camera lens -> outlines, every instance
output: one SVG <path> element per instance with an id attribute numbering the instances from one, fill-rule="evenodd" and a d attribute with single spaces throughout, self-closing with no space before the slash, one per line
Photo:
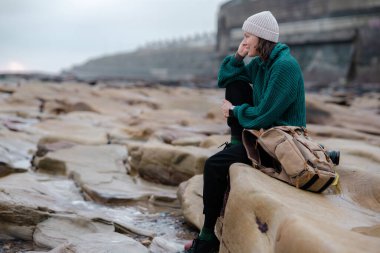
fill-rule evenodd
<path id="1" fill-rule="evenodd" d="M 339 165 L 340 155 L 340 151 L 330 150 L 332 151 L 327 151 L 328 154 L 330 158 L 335 165 Z"/>

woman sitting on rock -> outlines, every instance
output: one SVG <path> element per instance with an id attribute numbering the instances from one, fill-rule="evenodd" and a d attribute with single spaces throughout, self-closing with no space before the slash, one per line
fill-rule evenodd
<path id="1" fill-rule="evenodd" d="M 251 165 L 242 142 L 242 128 L 253 129 L 266 129 L 276 126 L 284 125 L 306 127 L 306 116 L 304 83 L 302 74 L 299 64 L 291 54 L 288 46 L 278 42 L 279 36 L 279 27 L 275 18 L 270 11 L 264 11 L 249 17 L 244 23 L 242 27 L 244 38 L 240 44 L 236 53 L 224 59 L 219 70 L 218 81 L 218 86 L 226 89 L 225 99 L 221 109 L 231 129 L 231 143 L 227 144 L 225 149 L 212 156 L 206 161 L 204 169 L 204 182 L 203 197 L 205 221 L 200 233 L 186 253 L 204 253 L 219 252 L 219 242 L 214 233 L 214 227 L 222 209 L 224 196 L 228 183 L 228 175 L 230 165 L 237 162 Z M 246 56 L 254 57 L 247 65 L 242 61 Z"/>

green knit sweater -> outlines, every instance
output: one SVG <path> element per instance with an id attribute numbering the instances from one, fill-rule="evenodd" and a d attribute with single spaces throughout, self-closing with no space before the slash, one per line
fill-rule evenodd
<path id="1" fill-rule="evenodd" d="M 235 105 L 233 112 L 235 116 L 243 127 L 249 129 L 266 129 L 274 126 L 285 125 L 301 126 L 306 127 L 305 97 L 303 76 L 299 65 L 290 53 L 288 46 L 284 44 L 278 43 L 272 51 L 268 60 L 264 61 L 259 57 L 255 57 L 246 66 L 243 61 L 239 61 L 232 55 L 225 58 L 220 68 L 218 76 L 218 87 L 223 88 L 237 80 L 243 80 L 252 84 L 253 90 L 253 106 L 247 104 Z"/>

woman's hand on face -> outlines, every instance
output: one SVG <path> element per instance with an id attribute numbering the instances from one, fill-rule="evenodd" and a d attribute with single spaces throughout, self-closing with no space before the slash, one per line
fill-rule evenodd
<path id="1" fill-rule="evenodd" d="M 224 99 L 223 102 L 222 107 L 221 105 L 222 112 L 225 118 L 228 118 L 229 114 L 229 110 L 232 106 L 232 105 L 228 100 Z"/>
<path id="2" fill-rule="evenodd" d="M 238 48 L 238 49 L 237 53 L 241 56 L 243 57 L 247 56 L 248 52 L 248 45 L 245 41 L 245 39 L 243 39 L 243 40 L 240 44 Z"/>

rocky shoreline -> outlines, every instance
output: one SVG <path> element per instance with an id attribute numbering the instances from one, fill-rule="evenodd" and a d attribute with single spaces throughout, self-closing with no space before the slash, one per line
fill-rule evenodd
<path id="1" fill-rule="evenodd" d="M 218 151 L 218 146 L 229 139 L 227 126 L 219 110 L 224 90 L 157 86 L 148 87 L 132 86 L 112 86 L 101 83 L 90 85 L 82 83 L 43 83 L 32 81 L 15 84 L 0 83 L 0 229 L 1 252 L 127 252 L 177 252 L 181 250 L 183 243 L 193 237 L 196 232 L 191 226 L 199 228 L 202 221 L 201 208 L 201 177 L 204 161 L 212 154 Z M 336 226 L 342 229 L 338 234 L 370 252 L 379 247 L 380 205 L 380 174 L 380 140 L 379 93 L 355 98 L 346 106 L 337 105 L 329 96 L 309 95 L 307 99 L 308 127 L 313 136 L 332 148 L 339 148 L 344 158 L 339 170 L 345 183 L 341 193 L 330 191 L 315 201 L 316 196 L 295 192 L 296 199 L 301 198 L 324 205 L 328 202 L 333 206 L 342 205 L 341 201 L 353 202 L 355 205 L 346 205 L 349 215 L 339 220 Z M 236 230 L 233 226 L 241 221 L 235 207 L 242 204 L 238 197 L 227 203 L 225 220 L 220 220 L 219 235 L 224 244 L 220 252 L 243 252 L 247 249 L 275 249 L 264 252 L 292 252 L 289 244 L 276 244 L 276 240 L 264 243 L 254 228 L 249 234 L 244 226 Z M 266 223 L 274 237 L 279 225 L 294 235 L 301 233 L 282 222 L 273 222 L 273 216 L 260 216 L 260 225 Z M 268 178 L 263 178 L 269 185 L 263 187 L 269 199 L 277 198 L 271 187 L 279 187 L 289 195 L 298 190 Z M 252 168 L 236 165 L 233 174 L 248 173 L 246 178 L 260 178 Z M 246 243 L 235 244 L 229 239 L 243 232 L 253 240 L 256 246 Z M 254 213 L 272 210 L 273 203 L 267 200 L 260 207 L 247 203 L 243 206 L 252 206 Z M 318 226 L 314 228 L 324 236 L 334 236 L 326 226 Z M 313 211 L 307 209 L 302 213 L 293 212 L 296 219 L 304 219 Z M 257 217 L 253 215 L 247 224 L 253 228 L 257 227 Z M 257 188 L 245 188 L 240 190 L 257 192 Z M 317 244 L 311 244 L 315 253 L 319 249 Z M 243 213 L 245 217 L 250 212 L 248 208 Z M 300 231 L 310 227 L 302 225 Z M 257 202 L 256 197 L 247 201 Z M 317 218 L 313 222 L 325 222 Z M 327 216 L 330 210 L 323 209 Z M 361 182 L 369 182 L 364 187 Z M 358 222 L 350 222 L 354 217 Z M 360 177 L 353 177 L 359 172 Z"/>

